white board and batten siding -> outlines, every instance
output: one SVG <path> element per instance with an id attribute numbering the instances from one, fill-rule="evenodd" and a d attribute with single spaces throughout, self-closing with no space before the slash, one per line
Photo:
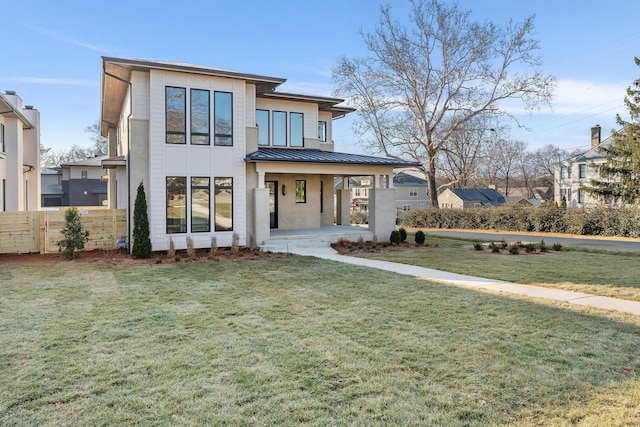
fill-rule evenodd
<path id="1" fill-rule="evenodd" d="M 244 81 L 226 78 L 202 76 L 151 69 L 149 89 L 149 139 L 149 199 L 151 239 L 154 250 L 168 250 L 170 237 L 173 241 L 176 249 L 186 249 L 186 236 L 193 238 L 196 247 L 210 248 L 212 235 L 216 237 L 218 246 L 231 246 L 233 232 L 238 233 L 241 245 L 247 242 L 245 216 L 246 203 L 245 188 L 245 141 L 246 113 L 245 100 L 246 86 Z M 213 145 L 213 117 L 211 121 L 211 145 L 205 146 L 191 145 L 188 140 L 186 144 L 165 144 L 165 86 L 185 87 L 188 91 L 192 88 L 209 90 L 211 94 L 211 114 L 213 115 L 213 91 L 231 92 L 233 96 L 233 147 L 222 147 Z M 211 233 L 192 233 L 166 234 L 166 176 L 211 177 Z M 215 177 L 232 177 L 234 189 L 233 194 L 233 231 L 225 232 L 215 232 L 214 215 L 214 181 Z M 254 113 L 250 119 L 254 122 Z"/>

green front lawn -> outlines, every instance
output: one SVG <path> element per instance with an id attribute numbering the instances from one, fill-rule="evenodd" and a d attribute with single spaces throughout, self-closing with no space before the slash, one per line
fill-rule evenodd
<path id="1" fill-rule="evenodd" d="M 453 239 L 442 237 L 427 236 L 425 243 L 430 247 L 417 249 L 413 248 L 359 255 L 368 258 L 398 262 L 456 273 L 521 283 L 576 291 L 631 300 L 640 301 L 640 256 L 636 253 L 626 253 L 606 251 L 595 252 L 563 249 L 559 252 L 552 250 L 553 238 L 545 240 L 549 252 L 542 253 L 514 255 L 506 254 L 496 254 L 489 251 L 475 251 L 472 240 Z M 413 234 L 409 233 L 407 241 L 413 242 Z M 540 237 L 531 239 L 539 243 Z"/>
<path id="2" fill-rule="evenodd" d="M 313 258 L 293 257 L 276 260 L 126 267 L 69 261 L 45 266 L 1 266 L 0 275 L 0 425 L 437 425 L 441 426 L 532 425 L 640 425 L 640 321 L 637 317 L 474 291 Z"/>

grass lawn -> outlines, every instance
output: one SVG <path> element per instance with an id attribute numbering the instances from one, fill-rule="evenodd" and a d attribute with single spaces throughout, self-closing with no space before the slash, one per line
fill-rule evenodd
<path id="1" fill-rule="evenodd" d="M 552 250 L 553 239 L 546 241 L 549 251 L 544 253 L 514 255 L 475 251 L 472 240 L 452 239 L 444 237 L 427 236 L 425 244 L 438 246 L 418 249 L 403 249 L 386 252 L 359 255 L 367 258 L 391 261 L 441 270 L 456 273 L 515 282 L 582 292 L 631 300 L 640 301 L 640 255 L 631 252 L 593 251 L 568 250 L 564 247 L 560 253 Z M 413 234 L 409 232 L 407 241 L 413 242 Z"/>
<path id="2" fill-rule="evenodd" d="M 640 321 L 637 317 L 485 293 L 312 258 L 296 257 L 275 260 L 127 267 L 93 263 L 65 262 L 42 266 L 1 266 L 0 278 L 0 425 L 383 425 L 485 426 L 490 425 L 640 425 Z"/>

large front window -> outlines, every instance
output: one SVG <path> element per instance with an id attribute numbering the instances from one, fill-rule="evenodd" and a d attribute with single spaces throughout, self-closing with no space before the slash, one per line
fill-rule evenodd
<path id="1" fill-rule="evenodd" d="M 273 146 L 287 146 L 287 113 L 282 111 L 273 111 L 272 115 L 273 123 Z"/>
<path id="2" fill-rule="evenodd" d="M 269 123 L 269 110 L 260 110 L 259 108 L 256 112 L 256 124 L 258 128 L 258 145 L 265 146 L 269 146 L 269 132 L 270 128 Z"/>
<path id="3" fill-rule="evenodd" d="M 168 234 L 179 233 L 186 233 L 187 229 L 186 188 L 186 177 L 166 177 L 166 184 L 167 198 L 166 202 L 167 214 L 166 213 L 167 223 L 166 225 Z"/>
<path id="4" fill-rule="evenodd" d="M 210 232 L 210 177 L 191 177 L 191 231 L 195 233 L 198 232 Z"/>
<path id="5" fill-rule="evenodd" d="M 214 119 L 215 133 L 214 144 L 218 146 L 233 146 L 233 133 L 232 94 L 228 92 L 214 92 Z"/>
<path id="6" fill-rule="evenodd" d="M 174 144 L 186 144 L 186 89 L 177 87 L 165 87 L 166 107 L 166 142 Z"/>
<path id="7" fill-rule="evenodd" d="M 296 113 L 292 112 L 290 115 L 290 147 L 303 147 L 303 113 Z"/>
<path id="8" fill-rule="evenodd" d="M 233 178 L 214 178 L 215 188 L 215 231 L 229 231 L 233 230 Z"/>
<path id="9" fill-rule="evenodd" d="M 190 125 L 191 135 L 191 144 L 198 145 L 210 145 L 210 92 L 207 90 L 191 89 L 190 94 L 190 115 L 191 121 Z"/>

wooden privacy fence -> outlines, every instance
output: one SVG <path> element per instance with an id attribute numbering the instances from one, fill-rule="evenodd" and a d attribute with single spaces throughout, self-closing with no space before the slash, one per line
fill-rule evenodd
<path id="1" fill-rule="evenodd" d="M 28 253 L 39 252 L 44 254 L 58 252 L 57 242 L 63 238 L 61 231 L 65 224 L 64 216 L 67 208 L 62 207 L 56 211 L 52 210 L 35 212 L 0 212 L 0 253 Z M 126 215 L 126 209 L 118 209 L 114 210 L 86 207 L 88 208 L 77 208 L 80 214 L 82 227 L 89 232 L 89 239 L 84 250 L 102 249 L 107 250 L 116 248 L 118 239 L 127 232 Z"/>

